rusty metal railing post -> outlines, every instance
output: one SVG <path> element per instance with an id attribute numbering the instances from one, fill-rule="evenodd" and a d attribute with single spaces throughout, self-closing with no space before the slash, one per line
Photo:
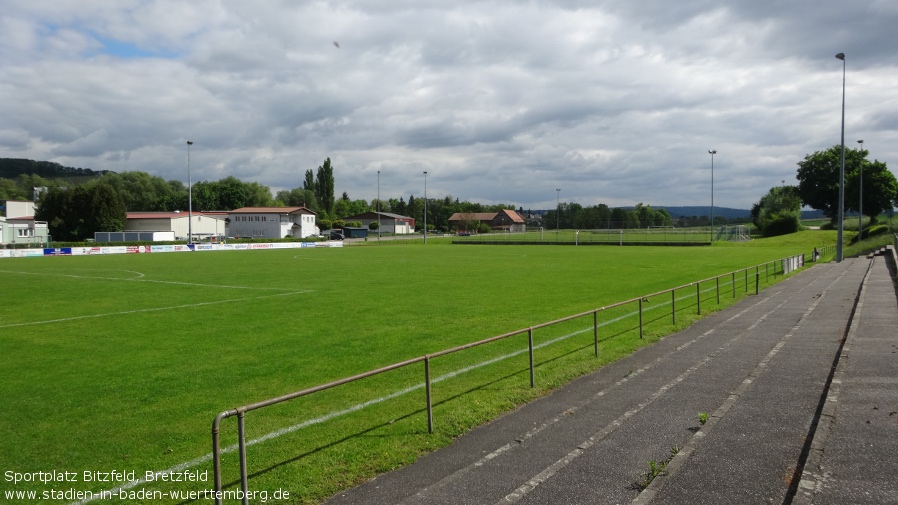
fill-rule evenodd
<path id="1" fill-rule="evenodd" d="M 533 334 L 533 329 L 531 326 L 528 330 L 528 336 L 529 358 L 530 380 L 530 387 L 533 388 L 535 387 L 534 355 Z"/>
<path id="2" fill-rule="evenodd" d="M 701 299 L 700 282 L 696 282 L 698 283 L 695 283 L 696 289 L 697 313 L 699 315 L 701 315 Z"/>
<path id="3" fill-rule="evenodd" d="M 747 267 L 744 271 L 745 282 L 744 289 L 747 294 L 748 291 L 748 286 L 749 278 L 748 269 Z"/>
<path id="4" fill-rule="evenodd" d="M 240 463 L 241 480 L 242 500 L 243 505 L 248 505 L 248 480 L 246 456 L 245 427 L 244 411 L 239 409 L 237 414 L 238 418 L 239 455 Z"/>
<path id="5" fill-rule="evenodd" d="M 676 291 L 677 290 L 673 289 L 671 290 L 671 294 L 672 302 L 671 300 L 672 312 L 672 324 L 676 325 Z"/>
<path id="6" fill-rule="evenodd" d="M 430 358 L 426 354 L 424 357 L 425 381 L 427 416 L 428 433 L 433 434 L 433 415 L 432 402 L 431 389 L 430 366 Z"/>
<path id="7" fill-rule="evenodd" d="M 642 339 L 644 338 L 643 323 L 643 298 L 640 298 L 638 304 L 639 326 L 639 338 Z"/>
<path id="8" fill-rule="evenodd" d="M 222 501 L 220 493 L 222 489 L 221 466 L 220 433 L 220 423 L 222 419 L 232 416 L 234 411 L 226 411 L 217 415 L 213 421 L 212 426 L 213 480 L 215 495 L 214 499 L 216 505 L 221 505 Z"/>
<path id="9" fill-rule="evenodd" d="M 593 317 L 594 349 L 594 354 L 597 359 L 598 357 L 598 319 L 597 315 L 598 313 L 598 309 L 593 310 Z"/>
<path id="10" fill-rule="evenodd" d="M 735 298 L 736 298 L 736 294 L 735 293 L 736 289 L 735 280 L 735 271 L 734 271 L 732 272 L 731 273 L 732 279 L 731 283 L 732 282 L 731 286 L 732 288 L 732 297 Z"/>
<path id="11" fill-rule="evenodd" d="M 755 294 L 756 296 L 759 295 L 760 274 L 759 271 L 758 273 L 757 271 L 755 275 L 756 285 Z"/>

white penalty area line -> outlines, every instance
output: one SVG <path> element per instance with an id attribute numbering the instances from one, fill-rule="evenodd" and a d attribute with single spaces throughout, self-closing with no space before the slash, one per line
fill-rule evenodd
<path id="1" fill-rule="evenodd" d="M 122 270 L 121 271 L 135 274 L 139 277 L 132 278 L 92 276 L 71 274 L 39 272 L 28 272 L 0 270 L 0 273 L 19 275 L 30 275 L 75 278 L 74 279 L 97 280 L 132 282 L 141 282 L 210 288 L 227 289 L 262 290 L 263 291 L 284 291 L 295 292 L 287 288 L 262 287 L 200 283 L 147 279 L 144 274 L 136 271 Z"/>
<path id="2" fill-rule="evenodd" d="M 107 317 L 174 310 L 248 301 L 258 300 L 267 298 L 287 296 L 310 293 L 312 289 L 292 292 L 222 300 L 153 308 L 137 309 L 105 313 L 44 320 L 0 325 L 0 328 L 10 328 L 50 324 L 70 322 L 81 320 L 103 318 Z"/>

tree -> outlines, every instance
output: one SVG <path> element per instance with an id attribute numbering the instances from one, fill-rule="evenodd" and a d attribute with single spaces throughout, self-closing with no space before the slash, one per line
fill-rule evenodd
<path id="1" fill-rule="evenodd" d="M 204 208 L 204 210 L 232 210 L 250 205 L 251 194 L 246 184 L 232 175 L 221 180 L 216 183 L 212 183 L 212 188 L 216 195 L 217 206 Z"/>
<path id="2" fill-rule="evenodd" d="M 126 220 L 126 211 L 124 202 L 119 193 L 109 184 L 98 182 L 67 189 L 51 188 L 41 199 L 35 218 L 47 222 L 50 233 L 56 240 L 75 241 L 93 237 L 94 233 L 100 231 L 122 231 Z"/>
<path id="3" fill-rule="evenodd" d="M 301 188 L 295 188 L 288 191 L 284 190 L 277 192 L 276 200 L 287 206 L 303 206 L 314 211 L 318 209 L 318 205 L 313 191 Z"/>
<path id="4" fill-rule="evenodd" d="M 873 219 L 883 211 L 898 203 L 898 183 L 884 163 L 878 161 L 870 162 L 866 161 L 867 150 L 859 149 L 845 149 L 845 193 L 844 210 L 851 209 L 857 211 L 859 198 L 859 172 L 862 163 L 864 167 L 864 213 Z M 839 198 L 839 176 L 841 164 L 841 146 L 838 145 L 824 151 L 819 151 L 805 157 L 798 165 L 797 178 L 799 182 L 798 193 L 803 204 L 822 211 L 834 222 L 839 214 L 838 204 Z"/>
<path id="5" fill-rule="evenodd" d="M 89 206 L 85 223 L 85 238 L 91 237 L 96 231 L 122 231 L 126 222 L 126 209 L 123 199 L 110 185 L 103 183 L 92 184 L 87 195 Z"/>
<path id="6" fill-rule="evenodd" d="M 322 210 L 330 214 L 334 213 L 335 196 L 334 195 L 334 175 L 330 158 L 327 158 L 322 165 L 318 169 L 314 185 L 314 191 L 318 202 Z"/>
<path id="7" fill-rule="evenodd" d="M 753 207 L 751 211 L 752 219 L 755 225 L 765 237 L 770 237 L 797 232 L 800 228 L 800 217 L 801 199 L 797 188 L 793 186 L 772 187 L 767 194 L 757 203 Z"/>
<path id="8" fill-rule="evenodd" d="M 303 189 L 308 190 L 314 192 L 315 190 L 315 184 L 314 175 L 313 171 L 310 169 L 305 172 L 305 177 L 303 185 Z"/>
<path id="9" fill-rule="evenodd" d="M 847 208 L 856 212 L 860 210 L 859 202 L 861 189 L 860 184 L 860 169 L 862 165 L 863 185 L 863 203 L 862 207 L 864 214 L 869 217 L 871 225 L 876 223 L 877 217 L 885 211 L 898 205 L 898 182 L 895 177 L 888 169 L 884 162 L 876 161 L 871 162 L 866 160 L 868 151 L 864 150 L 859 153 L 861 157 L 858 163 L 858 170 L 852 172 L 851 176 L 846 175 L 845 188 L 845 203 Z"/>
<path id="10" fill-rule="evenodd" d="M 46 221 L 48 224 L 49 233 L 57 240 L 69 240 L 71 236 L 71 223 L 76 217 L 69 212 L 70 203 L 69 192 L 59 188 L 50 188 L 47 192 L 43 194 L 35 211 L 35 220 Z"/>

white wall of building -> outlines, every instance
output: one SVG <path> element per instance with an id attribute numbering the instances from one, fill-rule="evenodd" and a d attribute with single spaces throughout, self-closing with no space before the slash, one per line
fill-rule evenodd
<path id="1" fill-rule="evenodd" d="M 267 211 L 253 212 L 234 212 L 229 214 L 230 221 L 229 226 L 229 232 L 230 236 L 246 238 L 285 238 L 289 237 L 302 238 L 319 233 L 314 214 L 295 212 L 282 212 L 272 209 Z"/>

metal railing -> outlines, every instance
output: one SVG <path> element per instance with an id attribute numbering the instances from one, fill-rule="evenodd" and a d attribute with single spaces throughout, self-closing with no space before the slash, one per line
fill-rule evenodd
<path id="1" fill-rule="evenodd" d="M 670 316 L 672 324 L 676 325 L 677 313 L 689 308 L 676 305 L 678 301 L 695 299 L 693 305 L 698 316 L 702 313 L 703 293 L 714 291 L 715 302 L 720 305 L 721 295 L 721 279 L 726 279 L 731 285 L 730 294 L 733 299 L 737 298 L 737 284 L 741 281 L 744 293 L 748 293 L 750 284 L 754 279 L 754 294 L 759 294 L 762 274 L 768 284 L 771 276 L 783 275 L 804 264 L 804 253 L 738 270 L 646 295 L 481 340 L 410 359 L 356 375 L 281 396 L 242 406 L 222 412 L 215 417 L 212 424 L 212 444 L 215 502 L 221 504 L 222 487 L 221 466 L 220 425 L 222 420 L 231 417 L 237 417 L 238 429 L 238 452 L 243 503 L 248 503 L 248 481 L 245 428 L 245 415 L 249 412 L 330 389 L 342 385 L 420 363 L 423 367 L 428 432 L 433 434 L 433 407 L 431 389 L 432 383 L 430 366 L 433 359 L 526 333 L 528 342 L 530 388 L 535 387 L 535 361 L 533 331 L 592 315 L 593 348 L 595 356 L 599 356 L 599 313 L 630 304 L 637 304 L 638 334 L 640 339 L 644 338 L 646 302 L 670 294 Z M 814 250 L 820 257 L 832 253 L 831 247 Z M 678 298 L 678 291 L 689 290 L 689 294 Z M 703 290 L 702 286 L 712 282 L 714 286 Z M 659 316 L 649 322 L 657 321 L 668 316 Z M 664 302 L 652 308 L 661 307 L 668 302 Z"/>

